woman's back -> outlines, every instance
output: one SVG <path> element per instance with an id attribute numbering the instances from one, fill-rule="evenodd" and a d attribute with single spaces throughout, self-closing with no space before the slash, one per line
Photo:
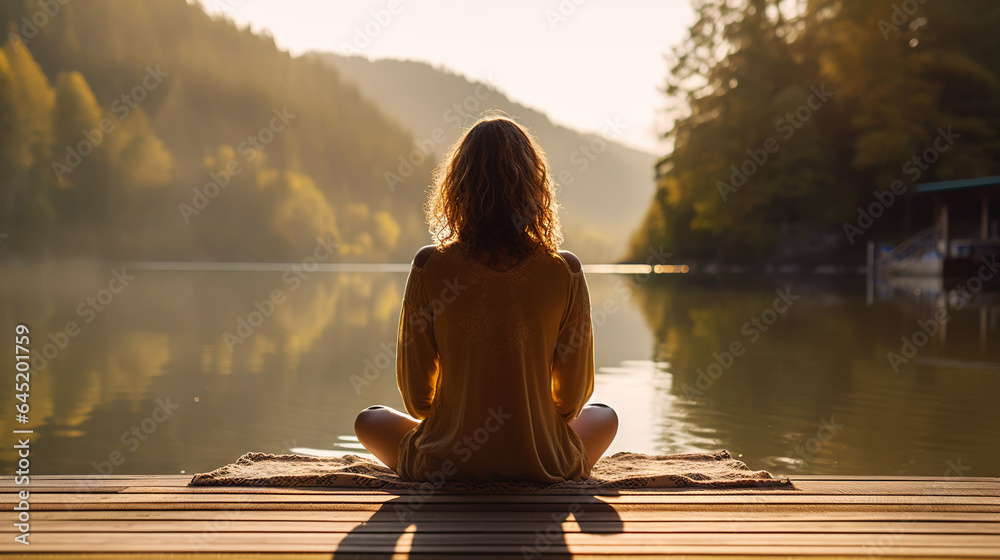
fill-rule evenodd
<path id="1" fill-rule="evenodd" d="M 421 267 L 414 263 L 407 282 L 397 350 L 397 378 L 408 413 L 425 421 L 401 440 L 397 470 L 403 478 L 414 480 L 439 480 L 442 474 L 450 479 L 559 481 L 587 475 L 589 468 L 582 441 L 566 422 L 576 416 L 592 392 L 593 360 L 589 298 L 583 273 L 560 256 L 539 248 L 505 270 L 496 270 L 469 256 L 457 245 L 436 249 Z"/>
<path id="2" fill-rule="evenodd" d="M 435 183 L 425 208 L 434 246 L 419 250 L 410 271 L 401 312 L 397 345 L 397 380 L 408 414 L 381 405 L 360 412 L 354 428 L 360 442 L 405 479 L 437 481 L 460 479 L 475 481 L 522 480 L 555 482 L 589 475 L 593 463 L 608 449 L 618 429 L 617 414 L 604 404 L 585 405 L 593 390 L 594 367 L 589 295 L 579 261 L 572 254 L 559 251 L 562 238 L 555 187 L 545 155 L 526 129 L 504 115 L 481 118 L 452 146 L 435 172 Z"/>

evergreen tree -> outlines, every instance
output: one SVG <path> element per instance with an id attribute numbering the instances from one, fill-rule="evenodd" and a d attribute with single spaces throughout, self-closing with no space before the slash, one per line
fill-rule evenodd
<path id="1" fill-rule="evenodd" d="M 646 219 L 634 239 L 631 258 L 642 259 L 646 245 L 663 245 L 686 257 L 736 261 L 790 258 L 810 250 L 815 258 L 827 258 L 833 252 L 851 250 L 841 226 L 855 219 L 855 207 L 874 201 L 874 192 L 901 185 L 912 193 L 913 183 L 1000 174 L 1000 76 L 997 72 L 1000 44 L 983 36 L 990 25 L 1000 23 L 1000 9 L 992 2 L 969 0 L 916 6 L 883 0 L 810 0 L 789 13 L 790 3 L 773 0 L 695 0 L 696 20 L 686 41 L 676 49 L 666 94 L 684 109 L 667 135 L 674 148 L 659 164 L 659 187 Z M 906 220 L 917 204 L 928 217 L 927 200 L 906 198 L 874 226 L 872 235 L 887 239 L 906 235 Z M 961 135 L 961 148 L 941 153 L 932 167 L 924 164 L 918 177 L 904 166 L 929 148 L 942 129 Z"/>

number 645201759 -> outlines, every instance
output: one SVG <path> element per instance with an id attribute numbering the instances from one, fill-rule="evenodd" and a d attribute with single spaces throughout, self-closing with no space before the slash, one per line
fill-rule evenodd
<path id="1" fill-rule="evenodd" d="M 29 409 L 28 402 L 30 386 L 30 330 L 26 325 L 20 324 L 15 327 L 15 386 L 16 398 L 21 402 L 15 406 L 18 413 L 22 414 L 26 414 Z"/>

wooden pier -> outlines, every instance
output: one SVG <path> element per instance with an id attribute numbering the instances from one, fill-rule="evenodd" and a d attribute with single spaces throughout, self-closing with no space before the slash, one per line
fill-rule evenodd
<path id="1" fill-rule="evenodd" d="M 802 557 L 908 557 L 921 558 L 1000 557 L 1000 478 L 793 476 L 794 488 L 769 489 L 624 491 L 610 495 L 482 495 L 430 494 L 398 495 L 377 491 L 269 488 L 188 487 L 189 476 L 32 476 L 30 487 L 30 547 L 15 542 L 14 511 L 20 490 L 11 477 L 0 478 L 3 506 L 0 548 L 3 558 L 175 558 L 196 554 L 211 558 L 524 558 L 599 558 L 664 555 Z"/>

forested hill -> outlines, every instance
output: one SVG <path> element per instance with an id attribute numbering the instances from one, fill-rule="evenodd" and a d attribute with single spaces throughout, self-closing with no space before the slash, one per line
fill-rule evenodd
<path id="1" fill-rule="evenodd" d="M 488 109 L 499 109 L 511 115 L 534 132 L 546 153 L 559 186 L 558 199 L 563 208 L 560 215 L 566 234 L 566 247 L 590 262 L 621 258 L 627 248 L 629 238 L 643 218 L 654 189 L 653 166 L 655 159 L 651 154 L 627 147 L 615 141 L 626 128 L 643 127 L 648 124 L 609 120 L 600 135 L 586 134 L 553 124 L 543 113 L 512 101 L 494 85 L 472 80 L 422 62 L 395 60 L 371 60 L 361 57 L 348 57 L 318 52 L 317 56 L 337 68 L 345 80 L 352 80 L 385 111 L 410 130 L 418 142 L 440 155 L 475 118 Z"/>
<path id="2" fill-rule="evenodd" d="M 0 225 L 3 259 L 66 255 L 122 258 L 298 261 L 312 254 L 318 237 L 332 236 L 339 244 L 336 258 L 350 260 L 409 259 L 414 248 L 428 239 L 421 208 L 432 164 L 419 165 L 393 190 L 386 185 L 385 172 L 397 169 L 397 159 L 413 150 L 413 137 L 328 66 L 311 59 L 293 58 L 276 48 L 273 41 L 204 14 L 200 6 L 183 0 L 94 0 L 50 3 L 55 13 L 44 13 L 37 0 L 7 0 L 0 5 L 0 29 L 4 30 L 0 67 Z"/>
<path id="3" fill-rule="evenodd" d="M 673 53 L 668 94 L 687 111 L 679 115 L 670 134 L 675 149 L 660 162 L 661 179 L 647 218 L 633 245 L 632 258 L 643 260 L 648 245 L 660 245 L 685 258 L 731 261 L 826 259 L 838 254 L 863 259 L 865 241 L 900 241 L 932 222 L 933 197 L 913 197 L 917 183 L 1000 175 L 1000 44 L 995 35 L 1000 22 L 1000 4 L 994 0 L 907 1 L 887 0 L 812 0 L 795 4 L 776 0 L 706 0 L 694 3 L 697 15 L 688 37 Z"/>

